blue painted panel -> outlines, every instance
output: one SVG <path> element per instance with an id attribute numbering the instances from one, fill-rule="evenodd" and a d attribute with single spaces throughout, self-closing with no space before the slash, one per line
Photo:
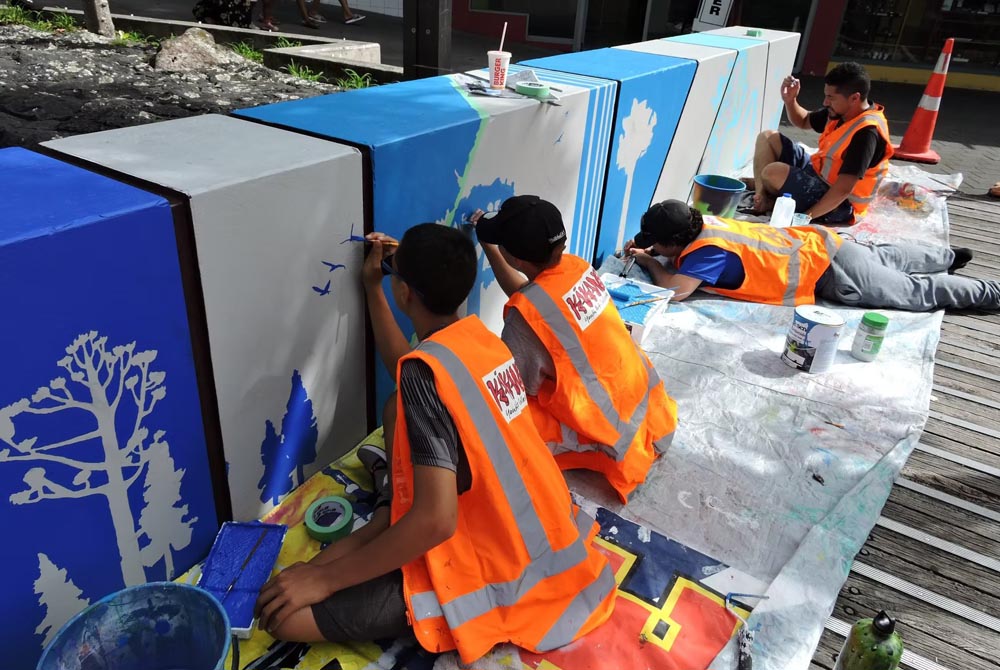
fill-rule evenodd
<path id="1" fill-rule="evenodd" d="M 525 65 L 606 78 L 620 82 L 600 224 L 593 254 L 581 254 L 599 266 L 605 256 L 613 253 L 638 232 L 640 219 L 651 203 L 697 68 L 697 61 L 618 49 L 601 49 L 561 55 L 529 61 Z"/>
<path id="2" fill-rule="evenodd" d="M 0 150 L 0 304 L 4 305 L 0 347 L 8 353 L 0 379 L 0 507 L 3 511 L 3 606 L 0 611 L 8 667 L 33 668 L 44 644 L 70 616 L 87 604 L 126 585 L 164 578 L 201 560 L 213 541 L 217 525 L 171 209 L 163 198 L 22 149 Z"/>
<path id="3" fill-rule="evenodd" d="M 435 77 L 236 111 L 238 116 L 369 148 L 372 172 L 373 212 L 373 229 L 399 238 L 411 225 L 441 219 L 459 197 L 460 179 L 469 160 L 482 120 L 447 77 Z M 382 407 L 395 386 L 393 377 L 378 360 L 376 366 L 376 408 Z M 413 329 L 407 318 L 397 310 L 390 293 L 389 302 L 406 335 L 412 337 Z M 358 222 L 356 234 L 363 234 L 363 222 Z"/>

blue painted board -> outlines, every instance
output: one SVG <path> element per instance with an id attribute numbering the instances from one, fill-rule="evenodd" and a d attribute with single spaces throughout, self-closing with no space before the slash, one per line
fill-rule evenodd
<path id="1" fill-rule="evenodd" d="M 603 78 L 618 81 L 618 95 L 600 223 L 593 253 L 585 256 L 599 266 L 605 257 L 622 248 L 624 243 L 638 232 L 640 219 L 651 203 L 697 68 L 696 60 L 608 48 L 560 55 L 527 61 L 523 65 Z"/>
<path id="2" fill-rule="evenodd" d="M 260 590 L 269 578 L 280 551 L 287 527 L 280 524 L 226 522 L 220 530 L 204 564 L 198 585 L 213 595 L 226 610 L 232 629 L 249 632 L 253 624 L 254 607 Z"/>
<path id="3" fill-rule="evenodd" d="M 0 610 L 7 667 L 33 668 L 44 644 L 76 611 L 121 587 L 177 575 L 203 558 L 218 529 L 171 209 L 163 198 L 21 148 L 0 150 L 0 303 L 4 306 L 0 345 L 8 354 L 0 380 L 0 506 L 5 534 L 2 551 L 4 605 Z"/>
<path id="4" fill-rule="evenodd" d="M 504 99 L 471 95 L 464 87 L 473 80 L 462 73 L 238 111 L 237 116 L 364 147 L 371 172 L 372 228 L 400 238 L 410 226 L 427 221 L 456 226 L 476 209 L 493 210 L 508 196 L 534 193 L 557 204 L 566 220 L 571 252 L 589 255 L 593 252 L 610 141 L 616 83 L 605 79 L 550 71 L 545 76 L 562 90 L 558 107 L 523 97 Z M 466 306 L 468 313 L 478 313 L 490 327 L 499 333 L 504 296 L 481 253 L 480 271 Z M 376 403 L 380 408 L 395 386 L 389 372 L 376 365 Z M 407 338 L 412 336 L 413 328 L 397 310 L 396 315 Z"/>

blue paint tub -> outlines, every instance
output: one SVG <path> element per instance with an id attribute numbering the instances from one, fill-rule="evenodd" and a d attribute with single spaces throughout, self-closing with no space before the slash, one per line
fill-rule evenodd
<path id="1" fill-rule="evenodd" d="M 701 174 L 694 177 L 693 206 L 704 214 L 708 214 L 723 217 L 731 217 L 735 216 L 738 204 L 747 187 L 740 180 L 718 175 Z"/>
<path id="2" fill-rule="evenodd" d="M 131 587 L 107 596 L 79 613 L 64 626 L 43 653 L 35 670 L 221 670 L 230 648 L 230 630 L 226 612 L 211 595 L 197 587 L 169 582 L 155 582 Z"/>

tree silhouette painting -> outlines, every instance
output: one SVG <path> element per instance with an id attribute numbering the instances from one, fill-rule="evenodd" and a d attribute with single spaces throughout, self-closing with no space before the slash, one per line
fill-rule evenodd
<path id="1" fill-rule="evenodd" d="M 70 618 L 90 604 L 88 599 L 82 598 L 82 592 L 68 576 L 66 568 L 58 568 L 45 553 L 38 553 L 39 577 L 34 584 L 34 591 L 39 597 L 39 605 L 46 609 L 45 617 L 35 630 L 35 634 L 44 636 L 43 646 L 47 645 L 61 628 Z"/>
<path id="2" fill-rule="evenodd" d="M 39 504 L 69 505 L 52 501 L 67 501 L 97 496 L 106 503 L 118 545 L 122 583 L 127 586 L 146 582 L 145 569 L 165 558 L 168 578 L 172 577 L 172 551 L 188 546 L 194 519 L 187 518 L 188 506 L 180 506 L 180 485 L 184 470 L 175 470 L 163 429 L 153 431 L 146 425 L 157 404 L 166 396 L 165 372 L 150 368 L 158 355 L 156 350 L 136 351 L 136 342 L 108 348 L 108 338 L 93 331 L 78 336 L 65 350 L 67 355 L 56 363 L 69 375 L 55 378 L 30 396 L 0 409 L 0 463 L 35 463 L 22 478 L 26 487 L 8 498 L 13 505 Z M 86 432 L 40 445 L 38 436 L 20 437 L 18 426 L 23 424 L 33 428 L 44 427 L 47 435 L 72 427 L 93 427 Z M 145 481 L 144 508 L 133 511 L 128 490 L 141 481 Z M 64 415 L 42 420 L 29 418 Z"/>
<path id="3" fill-rule="evenodd" d="M 654 129 L 657 123 L 657 114 L 647 106 L 647 102 L 633 99 L 630 113 L 623 121 L 623 132 L 619 139 L 619 145 L 616 155 L 616 167 L 626 173 L 626 181 L 619 228 L 615 249 L 621 249 L 623 246 L 626 226 L 628 221 L 629 206 L 634 177 L 638 162 L 646 153 L 652 142 Z"/>
<path id="4" fill-rule="evenodd" d="M 281 432 L 277 433 L 271 420 L 265 420 L 265 436 L 261 446 L 261 457 L 265 472 L 258 483 L 261 501 L 276 504 L 288 493 L 304 481 L 304 467 L 315 461 L 318 438 L 317 421 L 313 413 L 313 407 L 298 370 L 294 370 L 291 381 L 291 391 L 281 425 Z"/>

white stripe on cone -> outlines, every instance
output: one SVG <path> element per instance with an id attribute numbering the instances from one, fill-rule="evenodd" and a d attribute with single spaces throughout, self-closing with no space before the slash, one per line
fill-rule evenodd
<path id="1" fill-rule="evenodd" d="M 947 74 L 949 65 L 950 64 L 951 54 L 946 53 L 942 52 L 940 55 L 934 70 L 934 74 Z"/>
<path id="2" fill-rule="evenodd" d="M 934 97 L 924 94 L 920 100 L 919 107 L 927 110 L 935 112 L 939 111 L 941 101 L 941 97 Z"/>

